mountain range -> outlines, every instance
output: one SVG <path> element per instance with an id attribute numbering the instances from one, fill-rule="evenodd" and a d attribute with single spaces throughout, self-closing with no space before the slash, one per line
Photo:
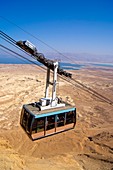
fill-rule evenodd
<path id="1" fill-rule="evenodd" d="M 72 61 L 79 62 L 91 62 L 106 63 L 113 63 L 113 55 L 100 55 L 85 53 L 61 53 L 57 54 L 53 53 L 47 53 L 47 56 L 45 57 L 53 59 L 58 59 L 62 61 L 67 61 L 67 62 L 71 61 L 74 62 Z"/>

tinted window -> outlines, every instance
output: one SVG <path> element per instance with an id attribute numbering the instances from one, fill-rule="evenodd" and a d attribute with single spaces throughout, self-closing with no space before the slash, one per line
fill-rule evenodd
<path id="1" fill-rule="evenodd" d="M 67 112 L 66 115 L 66 124 L 74 123 L 75 121 L 75 112 L 73 111 L 69 111 L 71 112 Z"/>
<path id="2" fill-rule="evenodd" d="M 34 120 L 32 127 L 32 131 L 39 132 L 44 131 L 45 122 L 45 118 L 38 118 Z"/>
<path id="3" fill-rule="evenodd" d="M 52 116 L 48 116 L 47 119 L 46 125 L 47 124 L 46 130 L 51 130 L 49 129 L 55 128 L 55 116 L 54 115 Z"/>
<path id="4" fill-rule="evenodd" d="M 56 114 L 57 118 L 57 127 L 62 126 L 64 126 L 65 122 L 65 113 L 57 115 Z"/>
<path id="5" fill-rule="evenodd" d="M 28 117 L 26 130 L 29 131 L 30 131 L 31 124 L 33 117 L 30 113 L 28 116 Z"/>
<path id="6" fill-rule="evenodd" d="M 23 116 L 22 124 L 24 128 L 26 127 L 28 116 L 28 111 L 27 113 L 25 109 Z"/>
<path id="7" fill-rule="evenodd" d="M 37 119 L 34 119 L 34 121 L 32 127 L 33 132 L 35 130 L 37 133 Z"/>
<path id="8" fill-rule="evenodd" d="M 44 131 L 45 122 L 45 118 L 38 118 L 37 121 L 37 127 L 38 133 L 40 131 Z"/>

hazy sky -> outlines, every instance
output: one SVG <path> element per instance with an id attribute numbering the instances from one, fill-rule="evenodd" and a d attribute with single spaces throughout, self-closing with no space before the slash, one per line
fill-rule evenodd
<path id="1" fill-rule="evenodd" d="M 6 18 L 37 37 L 46 43 L 58 50 L 62 52 L 86 53 L 97 54 L 109 54 L 113 55 L 113 0 L 39 0 L 30 0 L 32 1 L 25 0 L 21 0 L 17 1 L 13 0 L 0 0 L 0 15 Z M 28 39 L 38 47 L 41 52 L 51 52 L 53 51 L 29 35 L 24 32 L 14 25 L 8 22 L 2 18 L 0 18 L 0 29 L 17 40 L 23 40 Z"/>

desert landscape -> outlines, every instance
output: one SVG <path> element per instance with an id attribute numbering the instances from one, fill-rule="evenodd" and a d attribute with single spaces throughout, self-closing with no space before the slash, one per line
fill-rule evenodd
<path id="1" fill-rule="evenodd" d="M 113 170 L 113 106 L 97 98 L 93 95 L 77 87 L 70 84 L 65 83 L 62 79 L 58 78 L 58 82 L 57 95 L 61 97 L 63 100 L 75 105 L 77 109 L 77 121 L 75 129 L 71 130 L 48 137 L 35 141 L 31 141 L 19 124 L 22 105 L 25 104 L 37 101 L 44 96 L 46 76 L 46 72 L 40 70 L 37 66 L 25 64 L 1 64 L 0 67 L 0 136 L 0 169 L 3 170 Z M 107 69 L 103 67 L 88 67 L 78 70 L 70 71 L 73 75 L 74 79 L 95 90 L 99 93 L 103 95 L 113 101 L 113 69 L 111 68 Z"/>

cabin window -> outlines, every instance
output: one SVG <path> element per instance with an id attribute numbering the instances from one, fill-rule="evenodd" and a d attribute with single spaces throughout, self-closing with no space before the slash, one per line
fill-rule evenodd
<path id="1" fill-rule="evenodd" d="M 28 116 L 27 127 L 26 129 L 29 131 L 30 131 L 31 124 L 33 117 L 30 113 Z"/>
<path id="2" fill-rule="evenodd" d="M 35 132 L 33 133 L 37 133 L 37 124 L 38 120 L 36 119 L 35 118 L 32 126 L 32 133 Z"/>
<path id="3" fill-rule="evenodd" d="M 66 115 L 66 124 L 74 123 L 75 121 L 75 112 L 73 111 L 69 111 L 71 112 L 67 112 Z"/>
<path id="4" fill-rule="evenodd" d="M 26 127 L 28 116 L 28 111 L 27 113 L 25 109 L 23 116 L 23 119 L 22 124 L 24 128 Z"/>
<path id="5" fill-rule="evenodd" d="M 43 122 L 45 122 L 45 118 L 38 118 L 37 121 L 38 119 L 37 124 L 37 131 L 39 132 L 44 131 L 44 127 L 45 123 Z"/>
<path id="6" fill-rule="evenodd" d="M 46 126 L 46 130 L 49 130 L 55 128 L 55 116 L 53 114 L 52 116 L 48 116 L 47 119 Z"/>
<path id="7" fill-rule="evenodd" d="M 32 127 L 32 131 L 36 132 L 35 133 L 39 132 L 44 131 L 45 119 L 46 118 L 38 118 L 34 120 Z"/>
<path id="8" fill-rule="evenodd" d="M 57 127 L 64 126 L 65 124 L 65 113 L 57 115 L 56 114 L 57 118 Z"/>

